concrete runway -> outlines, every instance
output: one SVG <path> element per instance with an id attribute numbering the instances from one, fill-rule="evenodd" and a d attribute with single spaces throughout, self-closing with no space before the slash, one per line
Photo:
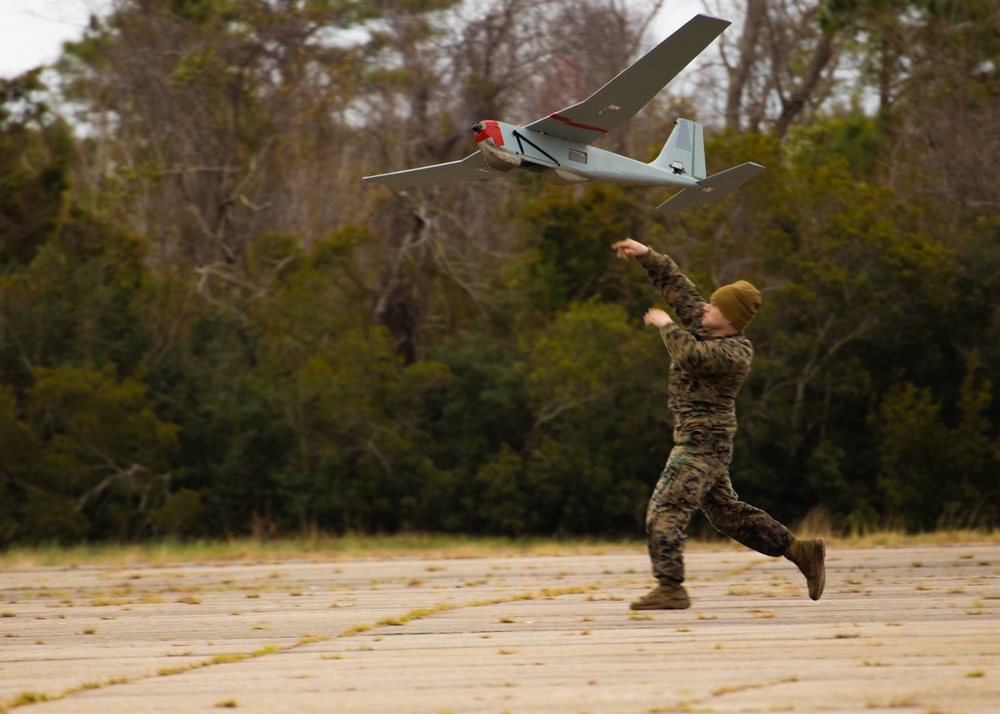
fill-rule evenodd
<path id="1" fill-rule="evenodd" d="M 827 591 L 818 603 L 807 598 L 803 579 L 791 563 L 738 548 L 688 551 L 687 562 L 692 609 L 676 612 L 632 613 L 627 603 L 653 586 L 644 551 L 572 556 L 367 560 L 147 567 L 13 568 L 0 562 L 0 711 L 36 714 L 135 714 L 209 712 L 227 708 L 252 713 L 465 714 L 720 712 L 891 712 L 895 714 L 997 714 L 1000 710 L 1000 544 L 828 550 Z"/>

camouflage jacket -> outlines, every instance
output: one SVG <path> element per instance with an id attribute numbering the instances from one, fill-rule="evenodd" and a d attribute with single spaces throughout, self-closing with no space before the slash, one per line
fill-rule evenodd
<path id="1" fill-rule="evenodd" d="M 753 351 L 750 341 L 742 334 L 715 337 L 703 331 L 701 325 L 705 301 L 690 280 L 684 276 L 671 258 L 651 250 L 645 255 L 637 257 L 654 286 L 659 290 L 686 330 L 676 323 L 670 323 L 659 330 L 672 360 L 669 387 L 669 407 L 674 416 L 674 443 L 700 441 L 707 437 L 732 438 L 736 430 L 735 399 L 751 367 Z"/>

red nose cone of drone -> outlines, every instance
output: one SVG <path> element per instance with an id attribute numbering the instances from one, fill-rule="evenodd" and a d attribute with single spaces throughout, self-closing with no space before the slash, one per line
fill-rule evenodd
<path id="1" fill-rule="evenodd" d="M 503 146 L 504 144 L 502 133 L 497 121 L 490 120 L 480 122 L 473 127 L 475 134 L 475 141 L 478 143 L 488 138 L 492 138 L 497 146 Z"/>

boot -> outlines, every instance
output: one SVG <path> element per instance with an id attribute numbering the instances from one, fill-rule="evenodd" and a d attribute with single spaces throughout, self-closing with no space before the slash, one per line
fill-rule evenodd
<path id="1" fill-rule="evenodd" d="M 825 586 L 825 547 L 822 539 L 813 539 L 804 541 L 793 540 L 786 550 L 784 557 L 795 563 L 807 580 L 809 597 L 814 601 L 820 599 Z"/>
<path id="2" fill-rule="evenodd" d="M 630 606 L 632 610 L 656 610 L 685 609 L 690 607 L 690 601 L 685 588 L 678 583 L 670 581 L 662 581 L 659 585 L 646 595 L 632 602 Z"/>

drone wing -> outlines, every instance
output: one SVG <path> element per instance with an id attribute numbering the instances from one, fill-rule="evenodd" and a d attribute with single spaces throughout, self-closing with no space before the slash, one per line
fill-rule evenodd
<path id="1" fill-rule="evenodd" d="M 477 151 L 464 159 L 457 161 L 388 173 L 363 177 L 363 181 L 381 184 L 398 188 L 474 180 L 482 180 L 494 178 L 503 175 L 487 165 L 481 153 Z"/>
<path id="2" fill-rule="evenodd" d="M 634 115 L 730 25 L 729 21 L 704 15 L 697 15 L 584 101 L 529 124 L 525 128 L 575 142 L 590 144 Z"/>

